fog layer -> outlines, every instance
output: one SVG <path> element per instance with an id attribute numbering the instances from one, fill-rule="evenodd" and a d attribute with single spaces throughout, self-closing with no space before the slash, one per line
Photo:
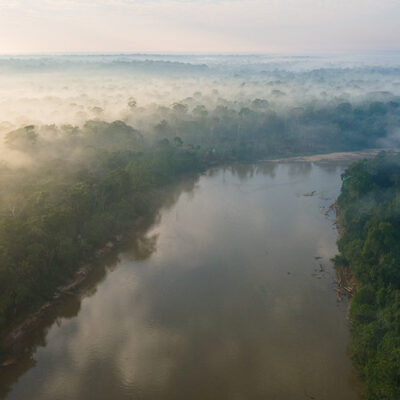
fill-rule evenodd
<path id="1" fill-rule="evenodd" d="M 329 57 L 189 56 L 97 55 L 0 58 L 0 136 L 3 143 L 2 158 L 13 164 L 27 159 L 16 151 L 26 150 L 26 141 L 35 141 L 35 152 L 43 153 L 42 147 L 61 140 L 65 149 L 65 137 L 84 129 L 88 121 L 107 122 L 120 121 L 138 131 L 149 142 L 179 136 L 186 144 L 199 145 L 212 149 L 227 142 L 252 141 L 264 142 L 266 153 L 284 153 L 291 147 L 290 151 L 310 152 L 397 145 L 399 139 L 400 59 L 395 53 L 382 55 Z M 11 133 L 23 127 L 27 132 Z"/>

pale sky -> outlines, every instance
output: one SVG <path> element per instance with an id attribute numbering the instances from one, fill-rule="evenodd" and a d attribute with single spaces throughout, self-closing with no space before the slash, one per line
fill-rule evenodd
<path id="1" fill-rule="evenodd" d="M 400 0 L 0 0 L 0 54 L 15 53 L 82 52 L 162 52 L 185 53 L 288 53 L 366 50 L 400 50 Z"/>

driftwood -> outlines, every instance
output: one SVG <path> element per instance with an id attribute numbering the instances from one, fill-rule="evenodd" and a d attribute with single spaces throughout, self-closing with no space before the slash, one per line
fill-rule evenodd
<path id="1" fill-rule="evenodd" d="M 0 368 L 5 368 L 16 364 L 17 362 L 17 360 L 13 358 L 7 360 L 1 364 L 0 363 Z"/>
<path id="2" fill-rule="evenodd" d="M 339 301 L 341 301 L 344 297 L 351 298 L 355 285 L 354 279 L 349 268 L 344 266 L 336 267 L 337 277 L 336 282 L 338 286 L 335 289 Z"/>

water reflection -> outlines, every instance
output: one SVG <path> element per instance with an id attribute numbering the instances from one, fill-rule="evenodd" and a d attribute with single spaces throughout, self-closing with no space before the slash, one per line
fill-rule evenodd
<path id="1" fill-rule="evenodd" d="M 293 178 L 300 177 L 305 177 L 309 175 L 311 173 L 313 166 L 311 163 L 302 162 L 298 162 L 296 163 L 290 163 L 288 168 L 288 172 L 289 176 Z"/>
<path id="2" fill-rule="evenodd" d="M 21 376 L 36 365 L 35 352 L 41 347 L 46 347 L 49 340 L 48 330 L 54 325 L 61 327 L 63 321 L 76 317 L 81 309 L 82 299 L 96 295 L 98 286 L 106 277 L 108 272 L 118 267 L 120 260 L 118 251 L 114 251 L 98 262 L 86 282 L 80 293 L 64 299 L 47 314 L 40 327 L 31 333 L 17 349 L 17 355 L 18 363 L 5 369 L 0 369 L 0 398 L 5 398 L 13 386 Z M 156 244 L 158 235 L 154 234 L 149 236 L 147 232 L 149 228 L 160 221 L 162 211 L 170 209 L 176 202 L 182 193 L 190 194 L 195 188 L 198 177 L 188 177 L 178 183 L 159 191 L 158 195 L 153 201 L 154 203 L 148 214 L 137 223 L 132 231 L 128 233 L 128 240 L 122 246 L 123 255 L 132 261 L 145 260 L 156 250 Z"/>
<path id="3" fill-rule="evenodd" d="M 348 329 L 345 318 L 346 304 L 337 303 L 333 288 L 334 275 L 329 260 L 336 252 L 336 232 L 331 229 L 332 221 L 318 210 L 338 195 L 341 167 L 332 169 L 309 164 L 283 164 L 267 163 L 249 166 L 237 165 L 210 171 L 197 182 L 191 180 L 168 195 L 160 212 L 153 215 L 149 230 L 144 229 L 111 263 L 115 268 L 110 274 L 105 266 L 85 293 L 62 306 L 67 309 L 75 303 L 75 311 L 69 314 L 58 309 L 57 322 L 41 334 L 45 340 L 32 347 L 33 354 L 23 369 L 1 380 L 9 385 L 26 371 L 9 393 L 8 399 L 185 399 L 328 399 L 357 399 L 357 386 L 351 364 L 346 352 Z M 325 196 L 307 197 L 300 195 L 312 189 Z M 320 262 L 324 264 L 324 271 L 317 274 Z"/>

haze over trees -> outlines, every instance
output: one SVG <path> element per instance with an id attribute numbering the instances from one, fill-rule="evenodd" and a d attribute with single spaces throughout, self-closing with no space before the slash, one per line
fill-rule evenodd
<path id="1" fill-rule="evenodd" d="M 0 178 L 3 189 L 0 199 L 0 285 L 0 326 L 4 326 L 23 310 L 30 309 L 50 298 L 55 288 L 98 248 L 145 211 L 154 189 L 183 173 L 200 170 L 208 165 L 238 160 L 247 161 L 278 156 L 358 149 L 397 144 L 400 113 L 400 69 L 387 65 L 349 67 L 345 62 L 305 58 L 194 58 L 179 59 L 172 56 L 151 60 L 138 56 L 56 56 L 4 58 L 0 60 L 1 82 L 0 113 L 1 155 Z"/>
<path id="2" fill-rule="evenodd" d="M 400 69 L 390 64 L 350 64 L 345 62 L 307 58 L 259 59 L 188 57 L 183 62 L 172 57 L 148 61 L 140 56 L 76 56 L 42 58 L 1 58 L 0 63 L 0 182 L 3 189 L 0 194 L 0 332 L 14 321 L 52 298 L 54 291 L 84 263 L 92 259 L 96 251 L 129 227 L 135 219 L 154 211 L 158 190 L 184 174 L 202 172 L 207 166 L 236 161 L 248 161 L 292 155 L 398 146 L 400 138 Z M 375 161 L 356 164 L 346 172 L 339 204 L 345 234 L 339 243 L 343 262 L 352 266 L 358 283 L 351 314 L 354 321 L 354 357 L 367 379 L 370 399 L 394 399 L 399 397 L 399 288 L 397 207 L 399 159 L 391 156 L 380 156 Z"/>

